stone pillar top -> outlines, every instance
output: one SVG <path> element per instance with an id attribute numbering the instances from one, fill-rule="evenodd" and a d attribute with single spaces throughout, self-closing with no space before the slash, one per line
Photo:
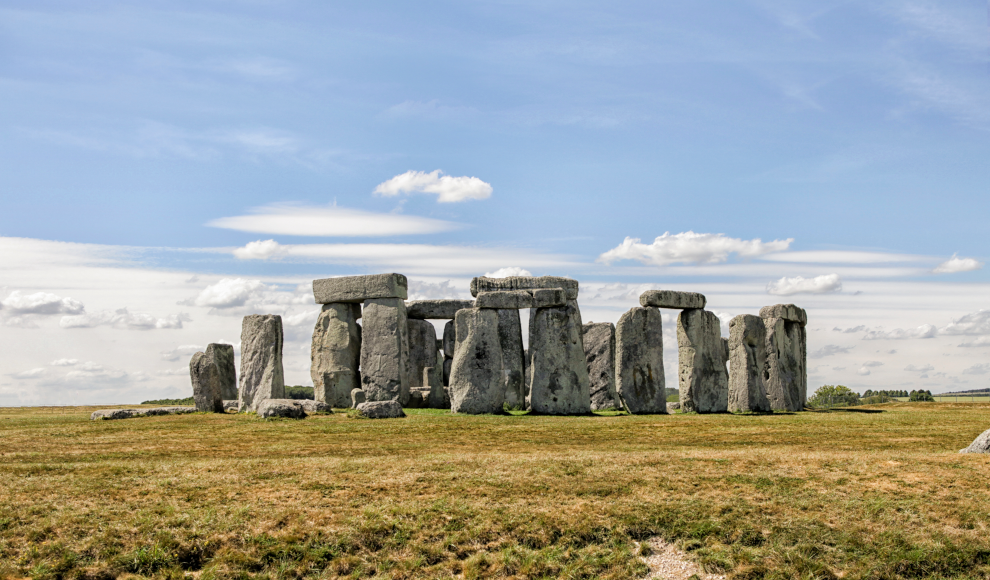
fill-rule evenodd
<path id="1" fill-rule="evenodd" d="M 513 277 L 497 278 L 479 277 L 473 278 L 470 287 L 472 296 L 477 297 L 480 292 L 506 291 L 517 290 L 531 290 L 551 288 L 563 288 L 566 292 L 568 301 L 577 299 L 579 287 L 578 281 L 569 278 L 553 276 L 532 277 L 524 276 L 511 276 Z"/>
<path id="2" fill-rule="evenodd" d="M 779 304 L 775 305 L 762 307 L 759 314 L 762 319 L 779 318 L 793 322 L 797 322 L 803 326 L 807 324 L 807 315 L 805 310 L 793 304 Z"/>
<path id="3" fill-rule="evenodd" d="M 339 277 L 313 280 L 313 289 L 315 302 L 320 304 L 337 303 L 359 303 L 369 299 L 388 298 L 399 298 L 405 300 L 407 296 L 408 281 L 405 275 L 394 273 Z"/>

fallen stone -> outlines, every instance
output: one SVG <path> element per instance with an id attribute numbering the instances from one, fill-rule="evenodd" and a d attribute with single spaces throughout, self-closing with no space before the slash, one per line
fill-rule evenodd
<path id="1" fill-rule="evenodd" d="M 726 412 L 728 408 L 728 380 L 720 331 L 720 320 L 714 313 L 699 309 L 685 309 L 678 315 L 677 328 L 679 368 L 679 396 L 682 410 L 686 412 L 709 413 Z"/>
<path id="2" fill-rule="evenodd" d="M 404 275 L 393 273 L 372 275 L 339 277 L 313 280 L 313 289 L 315 302 L 325 304 L 329 303 L 344 302 L 360 303 L 370 299 L 386 299 L 391 298 L 404 300 L 407 296 L 408 281 Z"/>
<path id="3" fill-rule="evenodd" d="M 475 277 L 471 283 L 471 295 L 477 297 L 480 292 L 487 292 L 507 290 L 531 290 L 547 288 L 561 288 L 566 291 L 568 300 L 577 300 L 579 288 L 578 281 L 568 278 L 552 276 L 532 277 L 517 276 L 501 278 Z"/>
<path id="4" fill-rule="evenodd" d="M 299 400 L 291 399 L 266 399 L 258 403 L 256 412 L 257 416 L 263 418 L 289 418 L 300 419 L 305 418 L 306 414 L 305 409 Z"/>
<path id="5" fill-rule="evenodd" d="M 674 291 L 670 290 L 649 290 L 640 295 L 640 305 L 646 307 L 653 307 L 673 309 L 703 309 L 706 304 L 706 297 L 699 293 Z"/>
<path id="6" fill-rule="evenodd" d="M 442 338 L 443 346 L 443 354 L 446 359 L 452 359 L 454 355 L 454 351 L 456 339 L 455 329 L 453 319 L 445 324 Z"/>
<path id="7" fill-rule="evenodd" d="M 195 407 L 185 406 L 169 406 L 167 407 L 161 407 L 145 409 L 141 409 L 142 413 L 140 414 L 147 416 L 158 416 L 165 415 L 186 414 L 198 412 Z"/>
<path id="8" fill-rule="evenodd" d="M 401 405 L 407 403 L 412 381 L 410 377 L 411 369 L 409 349 L 408 328 L 404 302 L 397 298 L 368 299 L 364 304 L 361 355 L 361 384 L 368 401 L 380 401 L 395 400 Z"/>
<path id="9" fill-rule="evenodd" d="M 805 310 L 793 304 L 776 304 L 778 305 L 766 306 L 760 309 L 760 317 L 764 319 L 779 318 L 793 322 L 797 322 L 803 326 L 807 324 L 807 314 Z"/>
<path id="10" fill-rule="evenodd" d="M 766 357 L 766 331 L 764 323 L 760 317 L 752 315 L 739 315 L 730 320 L 729 355 L 729 396 L 728 411 L 733 412 L 771 412 L 771 405 L 766 393 L 766 385 L 763 374 L 767 364 Z"/>
<path id="11" fill-rule="evenodd" d="M 352 403 L 351 408 L 356 409 L 359 404 L 366 402 L 366 397 L 364 391 L 360 389 L 353 389 L 351 393 L 351 397 Z"/>
<path id="12" fill-rule="evenodd" d="M 264 399 L 284 399 L 284 379 L 282 359 L 283 334 L 281 317 L 277 315 L 250 315 L 243 318 L 242 324 L 239 398 L 242 410 L 257 411 L 257 407 Z"/>
<path id="13" fill-rule="evenodd" d="M 219 367 L 214 359 L 203 352 L 196 352 L 191 358 L 189 365 L 194 400 L 196 409 L 201 412 L 223 413 L 222 380 Z"/>
<path id="14" fill-rule="evenodd" d="M 402 409 L 401 405 L 396 401 L 369 401 L 358 405 L 357 409 L 364 417 L 373 419 L 400 418 L 406 416 Z"/>
<path id="15" fill-rule="evenodd" d="M 238 412 L 239 410 L 240 402 L 237 400 L 223 400 L 223 407 L 225 412 Z"/>
<path id="16" fill-rule="evenodd" d="M 474 308 L 474 301 L 468 300 L 451 300 L 429 300 L 411 301 L 406 303 L 407 315 L 409 319 L 445 319 L 450 320 L 454 319 L 457 311 L 463 309 Z"/>
<path id="17" fill-rule="evenodd" d="M 220 375 L 221 395 L 223 400 L 233 400 L 238 398 L 238 389 L 236 377 L 234 348 L 231 344 L 215 343 L 211 343 L 206 347 L 205 354 L 213 359 L 219 370 Z"/>
<path id="18" fill-rule="evenodd" d="M 538 414 L 566 415 L 571 414 L 587 414 L 591 412 L 590 399 L 590 380 L 584 350 L 581 316 L 576 300 L 569 300 L 566 306 L 534 309 L 529 322 L 529 364 L 530 382 L 528 390 L 530 410 Z"/>
<path id="19" fill-rule="evenodd" d="M 766 331 L 766 356 L 767 362 L 763 372 L 765 380 L 767 397 L 773 410 L 788 411 L 794 412 L 803 410 L 807 398 L 806 349 L 806 329 L 800 322 L 781 318 L 763 318 Z"/>
<path id="20" fill-rule="evenodd" d="M 449 397 L 442 383 L 440 375 L 437 368 L 433 367 L 428 367 L 423 370 L 424 377 L 422 382 L 429 387 L 425 401 L 426 408 L 441 409 L 449 409 L 451 405 Z"/>
<path id="21" fill-rule="evenodd" d="M 455 317 L 456 347 L 450 375 L 449 387 L 452 412 L 472 414 L 502 413 L 505 391 L 502 369 L 502 350 L 499 340 L 497 311 L 489 309 L 460 310 Z"/>
<path id="22" fill-rule="evenodd" d="M 318 414 L 332 414 L 333 412 L 331 406 L 324 402 L 308 399 L 297 399 L 296 401 L 303 409 L 307 415 Z"/>
<path id="23" fill-rule="evenodd" d="M 959 451 L 959 453 L 990 453 L 990 429 L 989 429 L 981 434 L 967 447 Z"/>
<path id="24" fill-rule="evenodd" d="M 660 311 L 653 307 L 634 307 L 621 316 L 616 326 L 616 391 L 626 410 L 633 414 L 667 414 L 666 393 L 663 357 L 662 318 Z"/>
<path id="25" fill-rule="evenodd" d="M 311 356 L 311 377 L 314 387 L 314 400 L 325 402 L 333 407 L 347 407 L 350 402 L 350 391 L 361 386 L 359 369 L 362 335 L 362 330 L 357 321 L 361 316 L 361 308 L 358 303 L 334 303 L 324 304 L 316 323 L 312 337 Z"/>
<path id="26" fill-rule="evenodd" d="M 519 311 L 514 309 L 497 309 L 499 342 L 501 349 L 503 378 L 505 385 L 504 405 L 512 409 L 524 410 L 526 408 L 525 397 L 524 355 L 523 350 L 522 331 Z"/>
<path id="27" fill-rule="evenodd" d="M 668 414 L 672 413 L 675 411 L 680 409 L 680 403 L 678 402 L 668 402 L 666 405 Z"/>
<path id="28" fill-rule="evenodd" d="M 410 382 L 410 389 L 428 387 L 428 385 L 422 383 L 423 377 L 423 369 L 436 366 L 437 350 L 436 346 L 437 340 L 435 327 L 430 321 L 419 319 L 412 319 L 407 322 L 409 337 L 409 356 L 411 369 Z"/>
<path id="29" fill-rule="evenodd" d="M 591 409 L 597 411 L 623 408 L 615 388 L 615 326 L 611 323 L 587 323 L 582 326 L 583 342 L 589 372 Z"/>
<path id="30" fill-rule="evenodd" d="M 196 407 L 183 406 L 177 407 L 164 407 L 145 409 L 107 409 L 94 411 L 91 415 L 91 420 L 110 420 L 149 416 L 195 413 L 197 411 Z"/>

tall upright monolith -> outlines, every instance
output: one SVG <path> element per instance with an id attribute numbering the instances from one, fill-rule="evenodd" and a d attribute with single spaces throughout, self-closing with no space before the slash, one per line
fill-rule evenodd
<path id="1" fill-rule="evenodd" d="M 585 323 L 582 328 L 584 349 L 588 367 L 590 386 L 591 410 L 598 411 L 616 409 L 622 409 L 622 404 L 616 391 L 615 375 L 616 339 L 615 326 L 611 323 Z"/>
<path id="2" fill-rule="evenodd" d="M 616 326 L 616 390 L 626 409 L 633 414 L 667 414 L 665 379 L 663 360 L 663 345 L 661 313 L 656 307 L 634 307 L 621 316 Z"/>
<path id="3" fill-rule="evenodd" d="M 314 386 L 314 400 L 326 403 L 332 407 L 345 408 L 351 405 L 351 390 L 361 387 L 359 369 L 361 345 L 361 326 L 356 322 L 361 316 L 361 305 L 357 303 L 330 303 L 324 304 L 315 326 L 312 338 L 311 355 L 311 376 Z"/>
<path id="4" fill-rule="evenodd" d="M 729 398 L 728 411 L 733 412 L 770 412 L 771 406 L 766 391 L 764 372 L 767 364 L 766 349 L 766 332 L 764 321 L 758 316 L 744 314 L 735 317 L 729 322 L 730 333 L 729 340 Z"/>
<path id="5" fill-rule="evenodd" d="M 700 309 L 685 309 L 679 314 L 677 324 L 679 371 L 679 395 L 682 412 L 712 413 L 728 411 L 728 380 L 724 355 L 724 349 L 720 334 L 720 320 L 714 313 Z"/>
<path id="6" fill-rule="evenodd" d="M 519 311 L 515 309 L 497 309 L 499 341 L 502 353 L 503 375 L 505 383 L 505 397 L 504 404 L 513 409 L 526 409 L 525 395 L 524 358 L 521 323 Z"/>
<path id="7" fill-rule="evenodd" d="M 590 381 L 584 349 L 581 315 L 576 300 L 569 299 L 565 306 L 533 308 L 529 324 L 529 404 L 532 411 L 541 414 L 565 415 L 570 414 L 587 414 L 591 412 L 590 395 Z"/>
<path id="8" fill-rule="evenodd" d="M 364 304 L 360 363 L 362 388 L 368 402 L 396 400 L 403 406 L 408 402 L 410 387 L 412 383 L 407 321 L 404 300 L 397 298 L 376 298 L 366 300 Z"/>
<path id="9" fill-rule="evenodd" d="M 497 310 L 491 309 L 472 309 L 460 309 L 456 314 L 454 322 L 457 342 L 451 367 L 449 391 L 452 412 L 472 414 L 502 413 L 505 391 L 501 345 L 499 338 Z"/>
<path id="10" fill-rule="evenodd" d="M 767 364 L 765 370 L 767 394 L 773 410 L 798 411 L 803 409 L 807 399 L 806 323 L 807 315 L 804 310 L 792 304 L 780 304 L 761 308 L 760 315 L 766 327 L 766 346 Z"/>
<path id="11" fill-rule="evenodd" d="M 239 395 L 240 407 L 241 411 L 256 411 L 259 404 L 264 400 L 285 398 L 282 358 L 283 332 L 281 315 L 248 315 L 242 321 L 241 348 L 240 383 Z"/>

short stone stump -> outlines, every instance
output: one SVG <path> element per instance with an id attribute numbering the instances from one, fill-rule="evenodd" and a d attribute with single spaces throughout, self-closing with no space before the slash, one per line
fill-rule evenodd
<path id="1" fill-rule="evenodd" d="M 373 419 L 397 418 L 406 417 L 400 404 L 396 401 L 370 401 L 357 405 L 357 409 L 363 417 Z"/>

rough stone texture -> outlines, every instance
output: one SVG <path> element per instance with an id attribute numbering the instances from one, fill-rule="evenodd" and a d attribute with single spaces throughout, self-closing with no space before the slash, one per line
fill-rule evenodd
<path id="1" fill-rule="evenodd" d="M 649 290 L 640 295 L 640 305 L 646 307 L 653 307 L 673 309 L 703 309 L 706 304 L 706 297 L 699 293 L 674 291 L 670 290 Z"/>
<path id="2" fill-rule="evenodd" d="M 407 311 L 407 315 L 409 319 L 445 319 L 450 320 L 454 319 L 457 311 L 461 309 L 468 309 L 474 307 L 474 301 L 466 300 L 421 300 L 419 301 L 411 301 L 406 303 Z"/>
<path id="3" fill-rule="evenodd" d="M 623 408 L 615 388 L 615 326 L 611 323 L 587 323 L 582 326 L 583 342 L 588 368 L 590 387 L 591 410 L 596 411 Z"/>
<path id="4" fill-rule="evenodd" d="M 238 390 L 236 376 L 234 353 L 234 348 L 231 344 L 211 343 L 206 347 L 205 354 L 213 359 L 219 370 L 221 387 L 221 396 L 223 400 L 234 400 L 238 398 Z"/>
<path id="5" fill-rule="evenodd" d="M 360 389 L 353 389 L 351 393 L 351 398 L 352 402 L 351 407 L 356 409 L 359 404 L 366 402 L 366 397 L 364 391 Z"/>
<path id="6" fill-rule="evenodd" d="M 675 411 L 680 409 L 680 403 L 678 402 L 670 402 L 666 404 L 668 414 L 672 413 Z"/>
<path id="7" fill-rule="evenodd" d="M 760 317 L 752 315 L 739 315 L 730 320 L 729 355 L 729 396 L 728 411 L 733 412 L 768 412 L 772 409 L 767 395 L 764 373 L 766 366 L 766 331 L 764 323 Z"/>
<path id="8" fill-rule="evenodd" d="M 722 343 L 723 355 L 723 360 L 728 361 L 730 357 L 730 353 L 729 342 L 727 338 L 723 337 L 721 339 Z"/>
<path id="9" fill-rule="evenodd" d="M 442 340 L 444 357 L 448 359 L 452 359 L 454 355 L 454 351 L 456 339 L 455 329 L 453 319 L 445 324 Z"/>
<path id="10" fill-rule="evenodd" d="M 293 399 L 267 399 L 258 403 L 256 412 L 258 417 L 265 418 L 288 418 L 301 419 L 306 417 L 306 412 L 300 401 Z"/>
<path id="11" fill-rule="evenodd" d="M 303 408 L 307 415 L 312 414 L 332 414 L 333 412 L 331 408 L 327 403 L 319 401 L 307 399 L 294 400 Z"/>
<path id="12" fill-rule="evenodd" d="M 443 409 L 449 409 L 451 405 L 449 397 L 442 383 L 440 375 L 442 371 L 438 372 L 438 369 L 434 367 L 428 367 L 423 369 L 423 384 L 429 386 L 425 401 L 426 408 Z"/>
<path id="13" fill-rule="evenodd" d="M 497 309 L 499 343 L 501 348 L 503 377 L 505 384 L 504 404 L 513 409 L 525 409 L 525 367 L 521 323 L 519 311 L 514 309 Z"/>
<path id="14" fill-rule="evenodd" d="M 546 288 L 561 288 L 566 291 L 568 300 L 577 300 L 579 288 L 578 281 L 568 278 L 552 276 L 532 277 L 517 276 L 501 278 L 475 277 L 471 283 L 471 295 L 477 297 L 480 292 L 486 292 L 508 290 L 530 290 Z"/>
<path id="15" fill-rule="evenodd" d="M 798 323 L 804 327 L 807 323 L 807 315 L 805 310 L 793 304 L 776 304 L 778 305 L 766 306 L 760 309 L 760 317 L 764 319 L 777 318 L 781 318 L 788 321 Z"/>
<path id="16" fill-rule="evenodd" d="M 424 377 L 423 369 L 436 366 L 437 350 L 436 346 L 437 342 L 436 330 L 433 324 L 425 319 L 408 320 L 410 364 L 411 369 L 410 382 L 410 389 L 417 388 L 428 388 L 429 385 L 422 382 Z"/>
<path id="17" fill-rule="evenodd" d="M 502 351 L 499 339 L 497 310 L 488 309 L 459 310 L 455 319 L 456 347 L 450 375 L 450 386 L 451 410 L 455 413 L 477 414 L 502 412 L 505 390 L 503 371 Z"/>
<path id="18" fill-rule="evenodd" d="M 407 322 L 404 301 L 396 298 L 367 300 L 364 307 L 362 339 L 360 363 L 361 367 L 361 384 L 368 401 L 382 401 L 395 400 L 402 406 L 407 403 L 411 385 L 410 374 L 411 370 Z"/>
<path id="19" fill-rule="evenodd" d="M 450 382 L 450 374 L 452 369 L 453 359 L 451 358 L 445 358 L 443 362 L 443 383 L 445 387 L 449 386 Z"/>
<path id="20" fill-rule="evenodd" d="M 959 453 L 990 453 L 990 429 L 989 429 L 981 434 L 967 447 L 959 451 Z"/>
<path id="21" fill-rule="evenodd" d="M 400 404 L 396 401 L 369 401 L 358 405 L 357 409 L 364 417 L 374 419 L 397 418 L 406 417 Z"/>
<path id="22" fill-rule="evenodd" d="M 616 325 L 616 391 L 627 411 L 634 414 L 667 414 L 665 380 L 663 360 L 663 344 L 661 312 L 655 307 L 634 307 L 622 315 Z"/>
<path id="23" fill-rule="evenodd" d="M 415 409 L 424 408 L 426 405 L 426 400 L 430 392 L 420 388 L 414 388 L 410 390 L 410 395 L 408 400 L 404 407 Z"/>
<path id="24" fill-rule="evenodd" d="M 224 400 L 223 403 L 224 411 L 227 412 L 233 411 L 234 412 L 238 412 L 240 404 L 239 400 Z"/>
<path id="25" fill-rule="evenodd" d="M 792 411 L 802 411 L 806 402 L 807 385 L 806 364 L 806 328 L 799 322 L 787 320 L 783 318 L 763 318 L 766 331 L 766 353 L 767 363 L 764 369 L 767 395 L 773 410 Z"/>
<path id="26" fill-rule="evenodd" d="M 212 412 L 223 413 L 222 380 L 219 367 L 213 358 L 202 352 L 196 352 L 191 359 L 189 365 L 194 400 L 196 409 L 201 412 Z"/>
<path id="27" fill-rule="evenodd" d="M 682 410 L 687 412 L 709 413 L 728 411 L 728 380 L 720 332 L 720 321 L 714 313 L 699 309 L 685 309 L 678 315 L 677 332 L 679 352 L 679 396 Z"/>
<path id="28" fill-rule="evenodd" d="M 314 387 L 314 400 L 325 402 L 334 407 L 348 407 L 350 390 L 360 387 L 360 376 L 359 371 L 362 330 L 357 321 L 361 316 L 361 307 L 357 303 L 338 303 L 324 304 L 316 323 L 312 337 L 311 356 L 311 376 Z"/>
<path id="29" fill-rule="evenodd" d="M 281 317 L 277 315 L 248 315 L 242 321 L 240 380 L 239 399 L 241 403 L 241 410 L 257 411 L 257 406 L 265 399 L 284 399 L 284 380 L 282 359 L 283 334 Z"/>
<path id="30" fill-rule="evenodd" d="M 146 416 L 152 416 L 176 414 L 185 414 L 198 412 L 196 407 L 182 406 L 174 406 L 145 409 L 107 409 L 94 411 L 91 415 L 91 420 L 105 420 L 122 419 Z"/>
<path id="31" fill-rule="evenodd" d="M 569 300 L 566 306 L 534 309 L 529 324 L 529 406 L 533 412 L 543 414 L 586 414 L 591 412 L 590 399 L 590 380 L 584 351 L 581 316 L 576 300 Z"/>
<path id="32" fill-rule="evenodd" d="M 531 308 L 533 303 L 533 296 L 528 290 L 505 290 L 503 291 L 485 291 L 478 294 L 475 302 L 476 308 L 501 309 L 514 309 Z"/>
<path id="33" fill-rule="evenodd" d="M 359 303 L 370 299 L 389 298 L 403 299 L 407 298 L 408 279 L 403 275 L 394 273 L 343 277 L 313 280 L 313 289 L 315 302 L 324 304 L 339 302 L 346 302 Z"/>

